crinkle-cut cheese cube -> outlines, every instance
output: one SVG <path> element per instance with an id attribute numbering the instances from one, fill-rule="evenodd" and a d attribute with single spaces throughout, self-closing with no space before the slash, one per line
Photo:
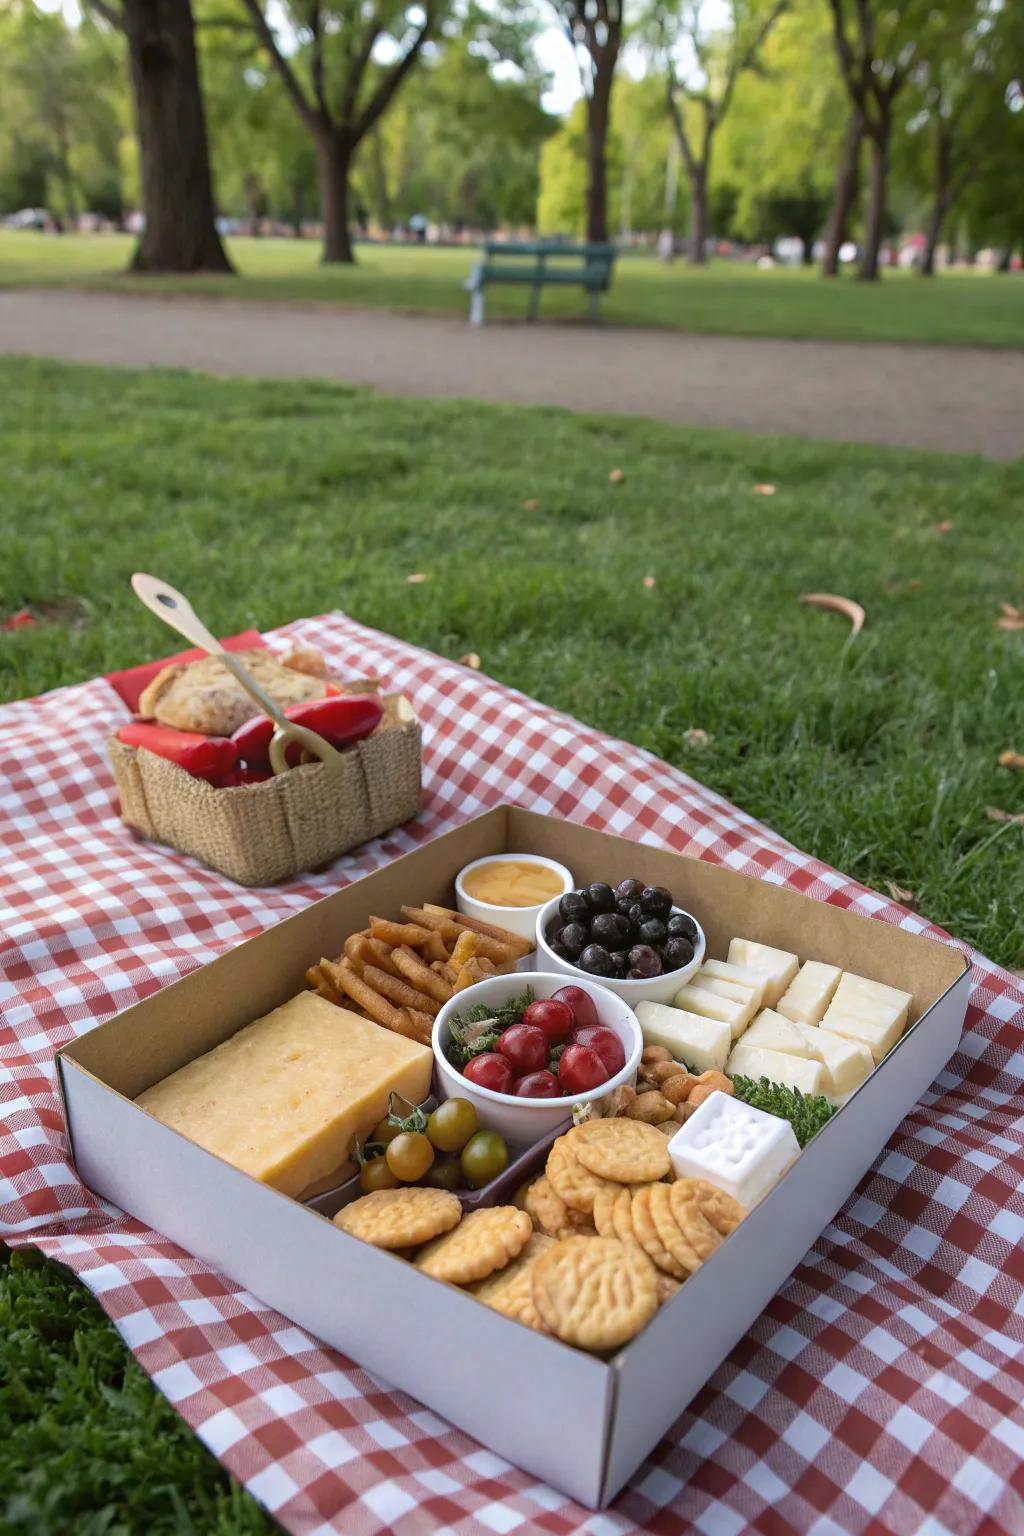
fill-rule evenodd
<path id="1" fill-rule="evenodd" d="M 721 1091 L 710 1094 L 668 1143 L 669 1155 L 677 1178 L 704 1178 L 736 1199 L 748 1211 L 772 1189 L 789 1165 L 799 1156 L 800 1149 L 793 1128 L 789 1122 L 752 1106 Z"/>
<path id="2" fill-rule="evenodd" d="M 753 993 L 755 1012 L 763 1007 L 767 981 L 765 973 L 750 967 L 717 960 L 705 960 L 698 973 L 699 977 L 710 977 L 718 980 L 727 981 L 746 988 Z"/>
<path id="3" fill-rule="evenodd" d="M 159 1120 L 230 1163 L 288 1195 L 299 1196 L 341 1167 L 349 1157 L 354 1139 L 366 1137 L 387 1111 L 388 1095 L 393 1091 L 418 1104 L 430 1094 L 432 1051 L 310 993 L 303 993 L 237 1032 L 234 1036 L 143 1092 L 136 1102 Z"/>
<path id="4" fill-rule="evenodd" d="M 839 984 L 842 972 L 839 967 L 816 961 L 808 961 L 803 964 L 797 975 L 778 1002 L 777 1011 L 793 1022 L 814 1025 L 820 1022 Z"/>
<path id="5" fill-rule="evenodd" d="M 854 1092 L 874 1069 L 874 1061 L 870 1050 L 865 1044 L 814 1026 L 795 1024 L 808 1046 L 808 1055 L 823 1064 L 828 1082 L 825 1092 L 832 1098 L 844 1099 Z"/>
<path id="6" fill-rule="evenodd" d="M 639 1002 L 634 1009 L 641 1028 L 645 1045 L 656 1045 L 668 1050 L 674 1059 L 699 1073 L 710 1070 L 724 1071 L 732 1039 L 728 1024 L 712 1019 L 698 1016 L 675 1007 L 651 1002 Z"/>
<path id="7" fill-rule="evenodd" d="M 765 1077 L 771 1082 L 797 1089 L 804 1094 L 822 1094 L 825 1090 L 825 1073 L 823 1065 L 819 1062 L 749 1045 L 742 1040 L 733 1048 L 725 1069 L 728 1077 L 743 1076 L 756 1080 Z"/>
<path id="8" fill-rule="evenodd" d="M 737 937 L 731 941 L 728 956 L 729 963 L 747 966 L 765 974 L 767 982 L 764 998 L 765 1006 L 773 1008 L 791 983 L 799 968 L 798 956 L 770 946 Z"/>
<path id="9" fill-rule="evenodd" d="M 794 1056 L 816 1059 L 797 1027 L 781 1014 L 770 1009 L 763 1009 L 742 1037 L 743 1044 L 781 1052 Z"/>
<path id="10" fill-rule="evenodd" d="M 732 1038 L 736 1039 L 744 1031 L 754 1012 L 752 998 L 743 1003 L 693 983 L 682 986 L 673 998 L 674 1006 L 702 1017 L 714 1019 L 729 1025 Z"/>
<path id="11" fill-rule="evenodd" d="M 906 1024 L 911 996 L 895 988 L 845 973 L 819 1027 L 847 1037 L 860 1040 L 870 1048 L 877 1065 L 901 1037 Z"/>

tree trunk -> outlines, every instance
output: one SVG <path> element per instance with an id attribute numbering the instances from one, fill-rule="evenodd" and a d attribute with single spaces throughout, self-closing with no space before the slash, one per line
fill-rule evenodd
<path id="1" fill-rule="evenodd" d="M 943 224 L 949 208 L 951 199 L 951 147 L 949 135 L 940 122 L 937 133 L 935 161 L 934 202 L 928 219 L 925 237 L 925 243 L 920 270 L 922 276 L 933 276 L 935 269 L 935 255 Z"/>
<path id="2" fill-rule="evenodd" d="M 861 114 L 856 108 L 850 115 L 834 183 L 833 197 L 824 238 L 824 252 L 822 264 L 822 276 L 835 278 L 839 270 L 839 252 L 846 239 L 850 213 L 856 199 L 859 181 L 860 148 L 864 130 Z"/>
<path id="3" fill-rule="evenodd" d="M 706 264 L 706 245 L 709 226 L 706 164 L 691 170 L 689 175 L 690 195 L 689 225 L 687 255 L 688 265 L 695 266 Z"/>
<path id="4" fill-rule="evenodd" d="M 872 132 L 868 192 L 868 205 L 865 223 L 864 242 L 858 269 L 858 281 L 878 281 L 880 274 L 880 255 L 884 234 L 888 164 L 888 147 L 890 124 L 885 119 Z"/>
<path id="5" fill-rule="evenodd" d="M 603 244 L 608 241 L 607 207 L 607 181 L 606 154 L 610 115 L 610 97 L 613 69 L 599 69 L 595 74 L 592 93 L 587 100 L 588 144 L 588 170 L 586 238 L 589 243 Z"/>
<path id="6" fill-rule="evenodd" d="M 137 272 L 233 271 L 215 227 L 215 208 L 190 0 L 124 0 L 123 13 L 128 49 L 139 149 L 145 226 L 130 267 Z"/>
<path id="7" fill-rule="evenodd" d="M 349 229 L 349 175 L 352 152 L 347 142 L 335 133 L 327 132 L 319 138 L 316 147 L 316 157 L 323 236 L 322 262 L 326 264 L 341 263 L 353 264 L 355 260 Z"/>

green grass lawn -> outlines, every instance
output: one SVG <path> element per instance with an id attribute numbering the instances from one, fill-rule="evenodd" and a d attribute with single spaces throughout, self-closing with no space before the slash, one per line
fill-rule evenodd
<path id="1" fill-rule="evenodd" d="M 703 271 L 689 271 L 681 261 L 667 268 L 650 256 L 626 254 L 619 260 L 612 291 L 603 302 L 602 313 L 608 322 L 712 333 L 1007 346 L 1024 346 L 1024 276 L 974 273 L 943 274 L 930 281 L 902 272 L 889 273 L 880 284 L 863 285 L 848 276 L 829 284 L 814 270 L 784 269 L 761 273 L 749 264 L 718 262 Z M 77 284 L 136 292 L 182 292 L 261 299 L 324 302 L 405 310 L 466 312 L 469 302 L 462 287 L 477 253 L 472 250 L 360 246 L 356 268 L 321 267 L 318 242 L 281 239 L 235 239 L 229 243 L 238 277 L 138 278 L 123 274 L 134 243 L 128 236 L 58 236 L 0 231 L 0 285 Z M 580 290 L 547 289 L 541 308 L 546 317 L 583 317 L 586 302 Z M 527 290 L 507 287 L 488 291 L 488 312 L 495 316 L 523 316 Z"/>
<path id="2" fill-rule="evenodd" d="M 214 628 L 227 632 L 335 607 L 451 657 L 475 649 L 491 675 L 660 754 L 849 874 L 883 890 L 890 880 L 916 893 L 920 910 L 1008 965 L 1023 964 L 1024 832 L 986 820 L 986 805 L 1024 812 L 1024 776 L 997 767 L 1000 751 L 1024 748 L 1024 636 L 995 628 L 1001 600 L 1024 607 L 1024 464 L 679 429 L 637 421 L 451 402 L 391 400 L 325 383 L 233 381 L 0 360 L 0 455 L 4 477 L 4 560 L 0 573 L 0 616 L 25 604 L 84 599 L 90 621 L 78 629 L 49 625 L 0 636 L 0 698 L 27 694 L 150 657 L 165 644 L 126 584 L 133 568 L 150 568 L 186 591 Z M 57 1270 L 18 1263 L 0 1274 L 0 1530 L 22 1533 L 205 1532 L 236 1536 L 268 1528 L 135 1371 L 97 1310 Z M 843 619 L 799 605 L 808 590 L 844 592 L 866 605 L 868 628 L 852 642 Z M 707 745 L 691 744 L 692 727 L 710 733 Z"/>

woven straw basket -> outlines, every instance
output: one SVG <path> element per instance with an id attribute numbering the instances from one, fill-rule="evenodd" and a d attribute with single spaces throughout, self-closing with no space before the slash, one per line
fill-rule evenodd
<path id="1" fill-rule="evenodd" d="M 155 754 L 108 739 L 108 751 L 120 797 L 122 819 L 148 839 L 172 846 L 244 886 L 268 885 L 322 867 L 345 852 L 411 819 L 419 811 L 421 772 L 421 729 L 406 698 L 393 694 L 384 699 L 385 717 L 373 735 L 343 752 L 336 768 L 310 763 L 258 784 L 225 789 L 214 787 Z"/>

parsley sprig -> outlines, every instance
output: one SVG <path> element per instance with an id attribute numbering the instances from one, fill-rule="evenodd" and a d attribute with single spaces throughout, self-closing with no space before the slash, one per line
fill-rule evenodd
<path id="1" fill-rule="evenodd" d="M 732 1080 L 735 1096 L 744 1102 L 788 1121 L 793 1127 L 799 1146 L 803 1149 L 835 1113 L 835 1107 L 823 1095 L 804 1095 L 799 1091 L 761 1077 L 758 1081 L 742 1076 L 735 1076 Z"/>
<path id="2" fill-rule="evenodd" d="M 523 993 L 509 1000 L 496 1009 L 480 1004 L 475 1005 L 462 1014 L 454 1013 L 449 1020 L 450 1039 L 446 1050 L 449 1063 L 460 1069 L 474 1056 L 493 1050 L 501 1034 L 512 1025 L 520 1022 L 526 1009 L 534 999 L 534 992 L 528 987 Z"/>

